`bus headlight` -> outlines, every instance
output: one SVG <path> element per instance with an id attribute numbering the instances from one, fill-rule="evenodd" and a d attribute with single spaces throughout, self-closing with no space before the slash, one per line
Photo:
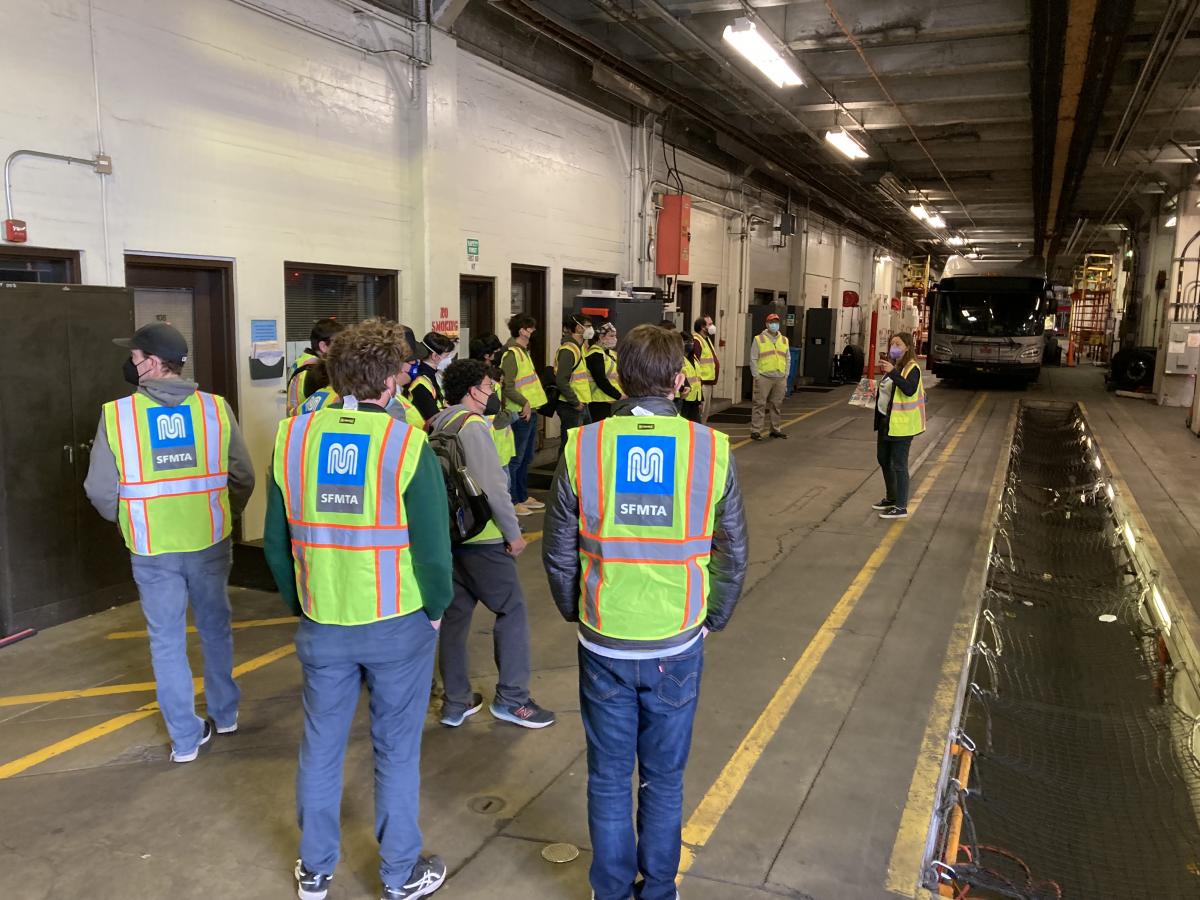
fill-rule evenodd
<path id="1" fill-rule="evenodd" d="M 1020 358 L 1025 359 L 1037 359 L 1041 357 L 1043 353 L 1043 348 L 1039 346 L 1029 346 L 1022 350 L 1020 354 Z"/>
<path id="2" fill-rule="evenodd" d="M 952 351 L 950 347 L 945 345 L 935 344 L 933 348 L 933 354 L 948 357 L 952 355 Z"/>

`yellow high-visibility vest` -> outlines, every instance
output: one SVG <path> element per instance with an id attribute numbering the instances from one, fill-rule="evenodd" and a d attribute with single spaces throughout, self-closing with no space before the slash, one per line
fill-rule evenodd
<path id="1" fill-rule="evenodd" d="M 651 641 L 663 639 L 700 626 L 706 618 L 709 587 L 708 565 L 718 505 L 723 497 L 729 463 L 729 438 L 722 433 L 675 416 L 619 416 L 569 431 L 564 456 L 567 473 L 579 499 L 579 551 L 582 570 L 580 620 L 596 633 L 616 639 Z"/>
<path id="2" fill-rule="evenodd" d="M 546 404 L 547 400 L 546 394 L 528 351 L 515 345 L 507 348 L 504 353 L 511 353 L 515 354 L 517 374 L 514 386 L 525 398 L 534 410 Z M 520 412 L 521 408 L 509 402 L 508 407 L 512 412 Z"/>
<path id="3" fill-rule="evenodd" d="M 128 549 L 136 555 L 146 556 L 203 550 L 230 536 L 231 518 L 228 497 L 228 473 L 231 424 L 224 400 L 220 396 L 197 391 L 177 406 L 163 406 L 142 392 L 103 405 L 107 441 L 116 461 L 118 473 L 118 523 Z"/>
<path id="4" fill-rule="evenodd" d="M 426 439 L 424 432 L 389 415 L 344 408 L 327 408 L 281 422 L 277 433 L 273 466 L 275 479 L 283 494 L 294 557 L 297 586 L 305 615 L 322 624 L 357 625 L 410 614 L 424 608 L 413 566 L 408 531 L 409 513 L 402 497 L 415 474 Z"/>
<path id="5" fill-rule="evenodd" d="M 304 400 L 303 384 L 308 372 L 302 371 L 320 358 L 306 349 L 297 358 L 290 372 L 287 386 L 286 415 L 291 416 L 297 415 Z"/>
<path id="6" fill-rule="evenodd" d="M 695 338 L 700 342 L 701 352 L 696 362 L 696 366 L 702 381 L 708 382 L 715 381 L 717 374 L 717 360 L 714 347 L 707 334 L 696 333 Z"/>
<path id="7" fill-rule="evenodd" d="M 764 332 L 755 336 L 755 340 L 758 351 L 758 371 L 760 375 L 781 375 L 786 377 L 790 364 L 789 341 L 784 335 L 771 335 Z"/>
<path id="8" fill-rule="evenodd" d="M 916 395 L 907 395 L 894 383 L 888 426 L 888 436 L 899 437 L 915 436 L 923 433 L 926 427 L 926 397 L 922 378 L 918 384 L 918 389 Z M 918 365 L 911 361 L 901 374 L 905 376 Z"/>

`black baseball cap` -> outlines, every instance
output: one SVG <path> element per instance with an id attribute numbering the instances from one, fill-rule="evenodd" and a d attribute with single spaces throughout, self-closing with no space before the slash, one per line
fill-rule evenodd
<path id="1" fill-rule="evenodd" d="M 155 322 L 139 328 L 131 338 L 113 338 L 113 344 L 126 349 L 137 349 L 149 356 L 155 356 L 165 362 L 176 363 L 185 363 L 188 355 L 188 348 L 186 340 L 176 328 L 165 322 Z"/>
<path id="2" fill-rule="evenodd" d="M 430 349 L 423 343 L 416 338 L 414 333 L 411 328 L 404 327 L 404 337 L 407 344 L 415 359 L 422 361 L 428 358 L 431 354 Z"/>

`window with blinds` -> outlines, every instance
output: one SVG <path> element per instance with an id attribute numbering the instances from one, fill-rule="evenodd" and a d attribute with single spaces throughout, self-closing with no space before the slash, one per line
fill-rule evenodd
<path id="1" fill-rule="evenodd" d="M 289 366 L 308 345 L 313 324 L 319 319 L 332 317 L 348 325 L 376 316 L 396 318 L 397 273 L 393 271 L 369 270 L 354 268 L 323 267 L 285 262 L 285 322 L 287 362 Z"/>

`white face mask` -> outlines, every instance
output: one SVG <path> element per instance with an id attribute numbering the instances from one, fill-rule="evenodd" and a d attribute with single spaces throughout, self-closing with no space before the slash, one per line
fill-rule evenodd
<path id="1" fill-rule="evenodd" d="M 583 339 L 589 341 L 593 339 L 595 335 L 595 328 L 590 325 L 584 328 L 583 335 Z"/>
<path id="2" fill-rule="evenodd" d="M 437 371 L 443 371 L 454 361 L 454 353 L 450 353 L 438 362 L 437 367 Z"/>
<path id="3" fill-rule="evenodd" d="M 707 331 L 710 336 L 714 336 L 718 333 L 715 324 L 711 324 L 707 327 Z"/>

